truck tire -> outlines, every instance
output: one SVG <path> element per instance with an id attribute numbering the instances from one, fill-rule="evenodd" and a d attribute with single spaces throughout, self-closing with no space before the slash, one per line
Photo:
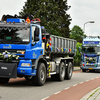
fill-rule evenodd
<path id="1" fill-rule="evenodd" d="M 4 84 L 8 83 L 9 79 L 10 78 L 0 78 L 0 84 Z"/>
<path id="2" fill-rule="evenodd" d="M 64 62 L 61 62 L 59 70 L 59 74 L 56 75 L 57 80 L 59 81 L 63 81 L 65 77 L 65 69 Z"/>
<path id="3" fill-rule="evenodd" d="M 66 69 L 65 79 L 70 80 L 72 76 L 73 70 L 73 66 L 71 62 L 70 63 L 69 61 L 68 66 Z"/>
<path id="4" fill-rule="evenodd" d="M 36 75 L 37 76 L 33 76 L 31 80 L 32 80 L 33 85 L 36 85 L 41 86 L 45 84 L 46 78 L 46 67 L 44 63 L 39 63 Z"/>

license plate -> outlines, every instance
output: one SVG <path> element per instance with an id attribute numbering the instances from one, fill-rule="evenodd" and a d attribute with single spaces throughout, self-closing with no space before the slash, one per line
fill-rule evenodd
<path id="1" fill-rule="evenodd" d="M 88 68 L 89 70 L 93 70 L 93 68 Z"/>

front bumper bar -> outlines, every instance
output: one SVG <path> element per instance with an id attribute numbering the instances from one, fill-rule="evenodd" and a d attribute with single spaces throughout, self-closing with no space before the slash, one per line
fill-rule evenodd
<path id="1" fill-rule="evenodd" d="M 6 63 L 0 62 L 0 77 L 9 78 L 16 78 L 17 76 L 17 63 Z"/>
<path id="2" fill-rule="evenodd" d="M 81 66 L 81 69 L 92 70 L 100 70 L 100 67 L 96 67 L 88 66 L 89 67 L 85 66 L 86 67 Z"/>

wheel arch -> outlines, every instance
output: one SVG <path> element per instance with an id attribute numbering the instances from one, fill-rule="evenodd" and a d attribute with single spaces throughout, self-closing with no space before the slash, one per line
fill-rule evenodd
<path id="1" fill-rule="evenodd" d="M 47 61 L 45 59 L 41 58 L 40 60 L 39 58 L 38 64 L 40 63 L 40 62 L 45 64 L 45 65 L 47 69 Z M 37 65 L 37 66 L 38 66 L 38 65 Z"/>
<path id="2" fill-rule="evenodd" d="M 39 62 L 43 62 L 45 65 L 47 69 L 47 63 L 46 59 L 43 58 L 43 56 L 39 56 L 39 58 L 34 60 L 33 63 L 34 69 L 37 69 L 38 67 Z"/>

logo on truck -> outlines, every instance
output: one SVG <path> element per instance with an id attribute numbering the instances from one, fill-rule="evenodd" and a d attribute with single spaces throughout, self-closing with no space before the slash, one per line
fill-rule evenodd
<path id="1" fill-rule="evenodd" d="M 36 56 L 35 52 L 33 52 L 33 58 L 36 58 L 37 54 Z"/>
<path id="2" fill-rule="evenodd" d="M 10 49 L 11 49 L 11 45 L 7 46 L 3 46 L 3 48 Z"/>

